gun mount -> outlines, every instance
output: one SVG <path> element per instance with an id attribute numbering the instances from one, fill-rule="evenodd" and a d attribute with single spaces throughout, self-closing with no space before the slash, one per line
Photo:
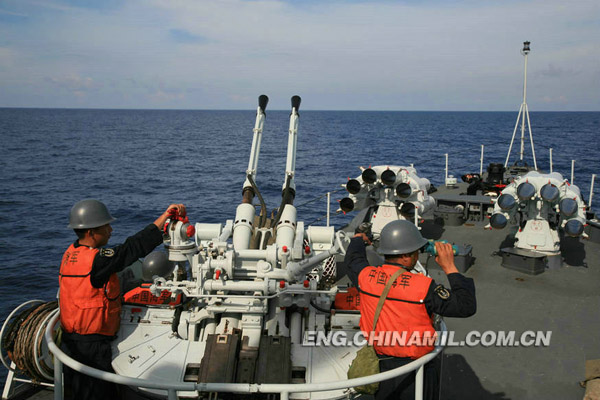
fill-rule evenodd
<path id="1" fill-rule="evenodd" d="M 346 379 L 346 366 L 352 358 L 341 360 L 341 356 L 348 354 L 348 348 L 340 349 L 340 354 L 327 353 L 321 348 L 309 348 L 301 346 L 306 331 L 328 332 L 333 329 L 358 330 L 358 314 L 330 313 L 338 289 L 325 284 L 324 267 L 344 251 L 346 239 L 344 231 L 334 232 L 334 227 L 318 226 L 306 227 L 298 218 L 294 204 L 295 190 L 294 180 L 299 116 L 300 97 L 293 96 L 289 128 L 287 158 L 281 203 L 275 216 L 267 218 L 265 204 L 256 181 L 257 170 L 268 99 L 264 94 L 259 99 L 251 151 L 242 192 L 242 198 L 234 218 L 223 223 L 197 223 L 193 225 L 174 214 L 164 228 L 165 245 L 172 267 L 158 265 L 158 261 L 146 264 L 144 276 L 152 275 L 152 271 L 165 271 L 165 276 L 153 276 L 153 281 L 144 285 L 144 294 L 137 288 L 137 298 L 127 297 L 133 304 L 124 307 L 119 337 L 124 338 L 115 344 L 113 367 L 120 375 L 150 378 L 160 375 L 162 380 L 231 383 L 308 383 L 331 379 L 331 372 L 340 379 Z M 256 196 L 260 201 L 260 212 L 258 216 L 253 200 Z"/>

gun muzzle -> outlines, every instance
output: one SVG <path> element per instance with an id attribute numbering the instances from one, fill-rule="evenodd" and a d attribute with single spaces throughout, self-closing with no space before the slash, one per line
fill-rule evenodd
<path id="1" fill-rule="evenodd" d="M 262 112 L 264 114 L 269 100 L 267 95 L 263 95 L 265 94 L 261 95 L 260 95 L 258 99 L 258 103 L 259 107 Z"/>

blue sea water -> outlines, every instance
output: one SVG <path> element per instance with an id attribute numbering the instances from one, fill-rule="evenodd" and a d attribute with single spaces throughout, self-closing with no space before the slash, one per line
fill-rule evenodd
<path id="1" fill-rule="evenodd" d="M 97 110 L 70 109 L 0 109 L 0 135 L 3 150 L 0 159 L 0 288 L 3 300 L 0 306 L 0 320 L 4 319 L 15 306 L 30 298 L 49 300 L 56 296 L 58 267 L 63 252 L 74 239 L 73 232 L 66 228 L 70 207 L 81 198 L 97 198 L 106 203 L 117 220 L 113 225 L 111 244 L 116 244 L 154 220 L 171 202 L 185 202 L 191 222 L 222 222 L 233 217 L 239 203 L 252 140 L 256 111 Z M 296 169 L 298 217 L 307 223 L 325 224 L 326 199 L 317 197 L 336 190 L 349 178 L 359 175 L 359 166 L 386 164 L 395 165 L 414 165 L 420 175 L 438 186 L 444 179 L 445 153 L 449 154 L 449 169 L 455 176 L 479 171 L 481 144 L 485 145 L 484 166 L 491 162 L 504 162 L 517 116 L 516 112 L 383 112 L 301 111 Z M 554 170 L 570 178 L 571 160 L 575 160 L 575 181 L 587 202 L 592 174 L 600 174 L 599 112 L 533 112 L 531 117 L 538 168 L 549 170 L 549 148 L 553 148 Z M 256 181 L 270 210 L 279 205 L 286 160 L 289 111 L 267 111 Z M 352 215 L 332 216 L 332 223 L 339 227 L 349 221 Z M 332 211 L 337 208 L 337 200 L 345 196 L 343 190 L 332 194 Z M 519 131 L 511 157 L 511 163 L 518 158 Z M 528 140 L 525 148 L 526 160 L 532 164 Z M 596 183 L 595 198 L 600 203 L 600 180 Z"/>

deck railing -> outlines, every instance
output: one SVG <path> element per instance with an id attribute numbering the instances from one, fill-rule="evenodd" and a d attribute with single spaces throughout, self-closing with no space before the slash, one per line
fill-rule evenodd
<path id="1" fill-rule="evenodd" d="M 53 340 L 53 329 L 60 318 L 57 312 L 46 327 L 45 336 L 49 349 L 54 356 L 54 400 L 63 400 L 63 363 L 74 370 L 92 377 L 122 385 L 167 391 L 168 400 L 176 400 L 178 391 L 250 393 L 279 393 L 281 400 L 288 400 L 291 393 L 306 392 L 316 392 L 336 390 L 369 384 L 393 378 L 416 370 L 415 391 L 415 400 L 423 400 L 423 387 L 424 365 L 438 355 L 443 348 L 442 344 L 438 344 L 433 351 L 414 361 L 401 367 L 374 375 L 359 378 L 337 381 L 317 383 L 293 384 L 257 384 L 235 383 L 198 383 L 186 382 L 176 383 L 142 379 L 123 376 L 89 367 L 71 358 L 61 351 Z M 440 332 L 445 335 L 446 327 L 443 321 L 441 321 Z"/>

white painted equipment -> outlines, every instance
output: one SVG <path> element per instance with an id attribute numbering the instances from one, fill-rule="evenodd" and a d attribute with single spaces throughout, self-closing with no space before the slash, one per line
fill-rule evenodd
<path id="1" fill-rule="evenodd" d="M 566 235 L 576 237 L 582 235 L 585 222 L 585 206 L 581 198 L 579 188 L 571 184 L 558 173 L 542 174 L 536 171 L 532 171 L 515 180 L 504 189 L 496 201 L 490 223 L 493 228 L 503 229 L 511 219 L 520 225 L 516 236 L 515 248 L 545 253 L 551 255 L 560 254 L 560 243 L 558 229 L 562 228 Z"/>
<path id="2" fill-rule="evenodd" d="M 113 367 L 118 375 L 145 379 L 177 382 L 251 384 L 278 383 L 317 383 L 346 379 L 346 371 L 358 347 L 325 348 L 302 346 L 305 331 L 328 332 L 337 329 L 330 312 L 338 288 L 323 280 L 324 266 L 342 252 L 347 240 L 343 231 L 335 233 L 333 227 L 306 227 L 298 218 L 293 201 L 295 193 L 294 179 L 300 99 L 297 95 L 292 99 L 286 169 L 281 204 L 274 220 L 266 218 L 264 205 L 255 181 L 267 99 L 260 97 L 250 159 L 243 188 L 242 201 L 237 208 L 235 219 L 226 221 L 225 225 L 212 223 L 196 223 L 193 227 L 186 221 L 172 219 L 165 230 L 165 244 L 170 260 L 176 262 L 180 272 L 166 278 L 156 276 L 146 295 L 156 298 L 169 294 L 171 304 L 133 304 L 124 306 L 121 327 L 113 348 Z M 417 202 L 415 207 L 420 213 L 424 206 L 418 200 L 429 183 L 417 177 L 413 170 L 397 170 L 399 183 L 407 182 L 410 193 L 406 199 Z M 333 398 L 346 396 L 347 390 L 340 389 L 332 392 L 296 394 L 290 397 L 313 398 Z M 336 317 L 352 320 L 352 327 L 343 329 L 357 332 L 359 314 L 340 311 Z M 257 195 L 261 201 L 261 215 L 257 216 L 252 200 Z M 193 397 L 200 395 L 197 391 L 181 392 L 177 395 Z M 164 392 L 149 389 L 138 390 L 161 396 Z"/>
<path id="3" fill-rule="evenodd" d="M 376 166 L 362 169 L 362 174 L 354 179 L 349 179 L 345 186 L 350 195 L 339 202 L 341 211 L 348 212 L 356 210 L 361 212 L 355 219 L 358 223 L 371 221 L 373 238 L 377 240 L 381 231 L 385 225 L 391 221 L 399 219 L 413 221 L 417 227 L 420 217 L 435 206 L 435 199 L 428 194 L 431 185 L 428 179 L 419 177 L 414 167 L 394 166 Z"/>

